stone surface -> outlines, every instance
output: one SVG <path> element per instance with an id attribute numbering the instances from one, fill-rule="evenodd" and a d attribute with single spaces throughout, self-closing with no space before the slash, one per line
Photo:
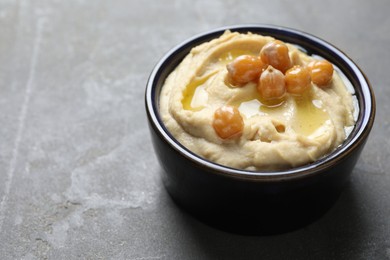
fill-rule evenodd
<path id="1" fill-rule="evenodd" d="M 386 136 L 390 133 L 389 115 L 390 81 L 388 70 L 390 66 L 389 5 L 388 0 L 368 1 L 258 1 L 211 0 L 193 1 L 138 1 L 134 0 L 98 1 L 0 0 L 0 241 L 0 259 L 7 259 L 280 259 L 390 259 L 390 176 L 389 172 L 390 142 Z M 339 47 L 359 65 L 369 78 L 377 96 L 377 117 L 375 126 L 353 174 L 350 184 L 332 209 L 318 221 L 297 231 L 273 236 L 243 236 L 222 232 L 197 221 L 176 207 L 162 187 L 160 176 L 161 169 L 153 153 L 148 132 L 143 99 L 145 85 L 149 74 L 160 57 L 175 45 L 193 35 L 216 27 L 240 23 L 270 23 L 299 29 L 320 37 Z"/>

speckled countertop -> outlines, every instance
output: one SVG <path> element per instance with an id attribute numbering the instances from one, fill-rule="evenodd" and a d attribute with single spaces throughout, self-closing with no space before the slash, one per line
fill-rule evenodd
<path id="1" fill-rule="evenodd" d="M 232 0 L 206 1 L 138 1 L 134 0 L 96 1 L 0 0 L 0 241 L 0 259 L 280 259 L 390 259 L 390 142 L 387 137 L 390 133 L 390 76 L 390 21 L 388 1 L 303 1 L 236 1 Z M 311 33 L 336 45 L 351 57 L 362 69 L 371 81 L 377 97 L 377 119 L 369 140 L 353 173 L 349 186 L 329 212 L 313 224 L 290 233 L 271 236 L 244 236 L 226 233 L 203 224 L 176 207 L 162 186 L 160 175 L 161 169 L 153 153 L 147 126 L 143 98 L 146 81 L 150 72 L 160 57 L 176 44 L 195 34 L 218 27 L 237 23 L 267 23 L 291 27 Z"/>

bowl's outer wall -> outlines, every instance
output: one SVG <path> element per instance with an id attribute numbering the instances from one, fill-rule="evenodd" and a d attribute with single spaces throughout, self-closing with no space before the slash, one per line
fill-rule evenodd
<path id="1" fill-rule="evenodd" d="M 247 233 L 253 231 L 260 230 L 265 233 L 271 233 L 294 228 L 310 222 L 327 210 L 337 198 L 347 181 L 363 147 L 364 142 L 356 149 L 354 153 L 350 153 L 329 171 L 320 171 L 316 174 L 311 174 L 299 179 L 289 179 L 277 182 L 267 182 L 239 179 L 229 176 L 222 175 L 191 161 L 186 159 L 168 143 L 164 141 L 154 127 L 150 125 L 152 139 L 155 151 L 160 164 L 163 168 L 162 177 L 166 189 L 176 202 L 187 210 L 201 219 L 224 228 Z"/>
<path id="2" fill-rule="evenodd" d="M 264 232 L 273 233 L 307 223 L 319 216 L 330 207 L 337 198 L 348 180 L 351 173 L 365 143 L 371 126 L 354 147 L 345 153 L 341 160 L 335 160 L 330 167 L 311 170 L 311 174 L 296 178 L 283 178 L 276 181 L 264 181 L 264 179 L 244 179 L 222 174 L 185 157 L 181 152 L 169 143 L 154 124 L 150 112 L 147 108 L 149 124 L 153 145 L 160 164 L 163 168 L 162 175 L 163 181 L 169 193 L 177 203 L 200 218 L 216 225 L 236 231 L 233 226 L 241 222 L 240 228 L 246 227 L 252 230 L 258 229 Z M 191 44 L 183 44 L 173 52 L 168 54 L 155 76 L 152 80 L 154 85 L 152 96 L 154 108 L 158 110 L 160 92 L 166 78 L 190 50 L 194 46 L 219 36 L 223 31 L 218 31 L 199 37 L 193 37 Z M 345 61 L 336 59 L 314 41 L 310 41 L 304 36 L 284 31 L 282 35 L 278 28 L 246 28 L 232 29 L 241 32 L 257 32 L 300 45 L 307 50 L 309 54 L 313 53 L 322 56 L 342 68 L 346 66 Z M 357 89 L 356 96 L 362 111 L 358 120 L 361 124 L 361 115 L 365 113 L 365 104 L 362 92 Z M 352 71 L 344 71 L 354 86 L 359 83 Z M 354 132 L 358 131 L 360 126 L 356 125 Z M 373 109 L 372 118 L 375 113 L 375 106 Z"/>

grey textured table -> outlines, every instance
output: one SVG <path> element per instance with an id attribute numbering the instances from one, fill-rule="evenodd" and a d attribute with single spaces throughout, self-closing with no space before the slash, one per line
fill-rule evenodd
<path id="1" fill-rule="evenodd" d="M 284 259 L 390 259 L 390 141 L 385 137 L 389 135 L 390 93 L 390 30 L 389 1 L 310 1 L 298 0 L 292 1 L 149 1 L 87 1 L 1 0 L 0 6 L 0 259 Z M 226 233 L 203 224 L 177 208 L 165 191 L 160 180 L 160 167 L 153 152 L 147 127 L 143 98 L 146 81 L 154 65 L 162 55 L 175 45 L 193 35 L 220 26 L 251 22 L 273 24 L 291 27 L 317 35 L 344 50 L 362 69 L 371 81 L 377 97 L 377 113 L 376 124 L 345 191 L 329 212 L 313 224 L 290 233 L 272 236 L 244 236 Z"/>

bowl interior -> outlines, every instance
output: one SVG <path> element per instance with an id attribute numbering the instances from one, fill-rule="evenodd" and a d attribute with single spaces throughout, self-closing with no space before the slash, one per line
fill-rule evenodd
<path id="1" fill-rule="evenodd" d="M 316 170 L 322 169 L 330 167 L 338 160 L 342 160 L 344 156 L 351 152 L 362 142 L 364 142 L 372 127 L 375 114 L 375 102 L 372 90 L 368 81 L 356 64 L 341 51 L 332 45 L 312 35 L 292 29 L 267 25 L 241 25 L 221 28 L 202 34 L 196 36 L 178 45 L 166 54 L 155 67 L 149 78 L 146 93 L 146 105 L 150 119 L 163 138 L 171 144 L 176 149 L 189 159 L 213 169 L 217 172 L 235 176 L 275 178 L 277 176 L 284 178 L 297 177 L 313 173 Z M 242 33 L 250 32 L 273 37 L 289 43 L 297 45 L 309 55 L 318 55 L 328 60 L 338 67 L 351 83 L 354 89 L 359 108 L 359 112 L 356 123 L 354 128 L 344 143 L 331 153 L 312 163 L 291 169 L 275 172 L 267 172 L 251 171 L 235 169 L 220 165 L 206 160 L 193 153 L 180 144 L 169 132 L 165 127 L 159 115 L 159 98 L 161 90 L 166 78 L 176 67 L 189 52 L 192 48 L 202 43 L 218 37 L 227 29 Z"/>

